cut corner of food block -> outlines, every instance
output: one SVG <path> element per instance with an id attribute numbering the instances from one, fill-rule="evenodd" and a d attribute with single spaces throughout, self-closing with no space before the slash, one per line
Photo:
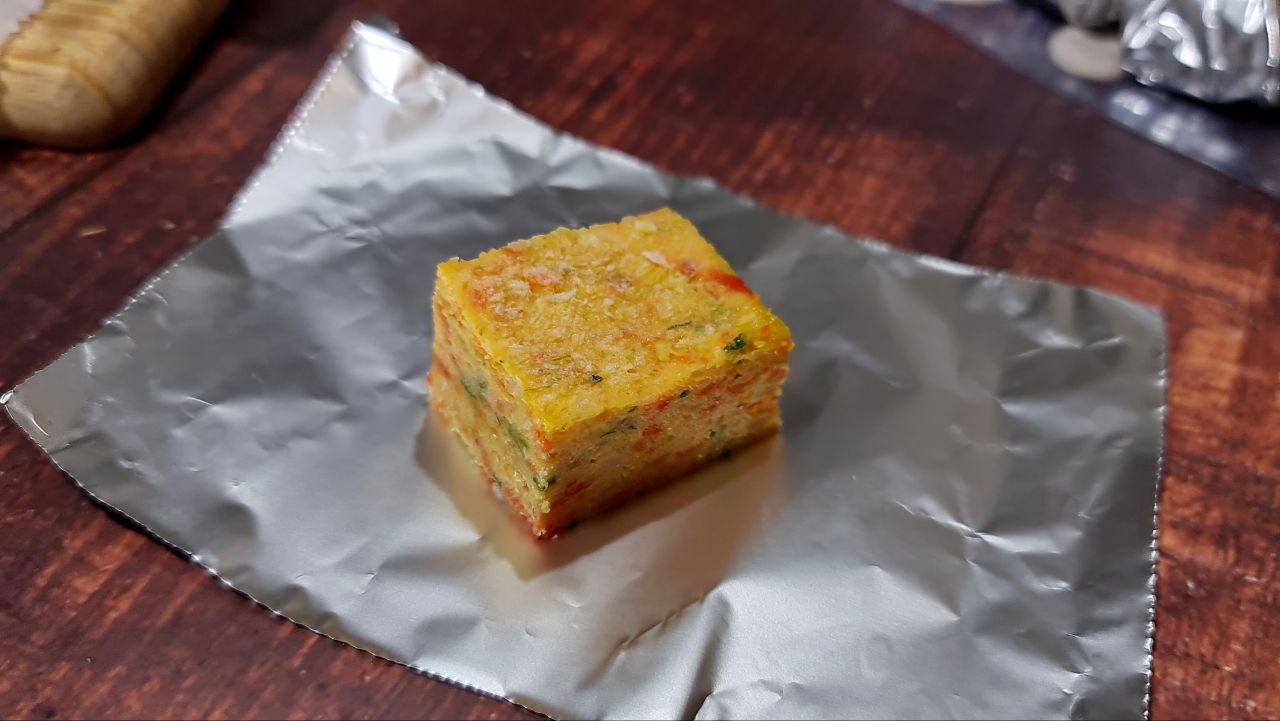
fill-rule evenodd
<path id="1" fill-rule="evenodd" d="M 689 221 L 665 209 L 611 223 L 556 231 L 488 251 L 473 260 L 449 260 L 439 266 L 432 309 L 435 326 L 430 398 L 484 472 L 530 523 L 536 535 L 547 536 L 600 513 L 779 428 L 779 401 L 792 342 L 789 330 L 739 278 Z"/>

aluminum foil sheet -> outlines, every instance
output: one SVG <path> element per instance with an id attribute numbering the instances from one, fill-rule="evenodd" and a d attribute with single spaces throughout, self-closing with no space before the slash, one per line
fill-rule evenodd
<path id="1" fill-rule="evenodd" d="M 914 256 L 753 204 L 704 180 L 672 177 L 630 157 L 551 131 L 380 29 L 358 24 L 218 233 L 151 281 L 98 332 L 7 395 L 7 411 L 76 482 L 263 605 L 315 631 L 429 673 L 556 717 L 759 718 L 862 717 L 1137 718 L 1145 711 L 1153 604 L 1154 516 L 1164 409 L 1163 327 L 1158 311 L 1111 295 Z M 614 514 L 539 544 L 513 520 L 429 409 L 424 382 L 431 347 L 430 298 L 435 263 L 559 226 L 608 220 L 664 205 L 688 215 L 794 331 L 797 342 L 783 404 L 785 432 Z"/>
<path id="2" fill-rule="evenodd" d="M 1268 105 L 1280 105 L 1280 3 L 1276 0 L 1125 0 L 1127 15 L 1124 27 L 1125 68 L 1143 83 L 1171 88 L 1208 102 L 1254 101 Z"/>

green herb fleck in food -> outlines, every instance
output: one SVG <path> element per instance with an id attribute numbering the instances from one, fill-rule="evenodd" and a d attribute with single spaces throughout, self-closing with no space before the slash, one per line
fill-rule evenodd
<path id="1" fill-rule="evenodd" d="M 747 346 L 747 342 L 743 335 L 744 334 L 738 334 L 730 343 L 724 346 L 724 350 L 730 352 L 742 351 Z"/>
<path id="2" fill-rule="evenodd" d="M 474 400 L 480 400 L 484 398 L 487 388 L 487 383 L 482 379 L 462 377 L 461 383 L 467 395 Z"/>
<path id="3" fill-rule="evenodd" d="M 539 491 L 546 492 L 557 480 L 554 475 L 549 475 L 543 480 L 535 473 L 532 478 L 533 484 Z"/>
<path id="4" fill-rule="evenodd" d="M 679 395 L 680 398 L 684 398 L 690 395 L 690 390 L 688 389 L 684 389 Z"/>
<path id="5" fill-rule="evenodd" d="M 603 381 L 603 377 L 597 374 L 593 374 L 589 377 L 592 383 L 598 383 Z"/>
<path id="6" fill-rule="evenodd" d="M 622 422 L 612 428 L 601 435 L 601 438 L 607 437 L 619 433 L 628 433 L 636 431 L 636 427 L 633 423 L 627 422 Z"/>
<path id="7" fill-rule="evenodd" d="M 522 455 L 526 452 L 529 446 L 526 438 L 508 421 L 504 421 L 508 434 L 512 441 L 520 451 Z"/>
<path id="8" fill-rule="evenodd" d="M 638 406 L 634 405 L 629 408 L 627 412 L 629 413 L 634 412 L 638 409 Z"/>

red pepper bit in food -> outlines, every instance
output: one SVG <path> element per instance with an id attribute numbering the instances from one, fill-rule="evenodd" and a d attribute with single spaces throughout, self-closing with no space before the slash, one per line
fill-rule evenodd
<path id="1" fill-rule="evenodd" d="M 712 271 L 707 274 L 708 279 L 720 284 L 734 291 L 740 292 L 752 296 L 756 294 L 737 276 L 731 273 L 720 271 Z"/>
<path id="2" fill-rule="evenodd" d="M 700 279 L 715 283 L 731 290 L 754 297 L 755 293 L 737 276 L 731 272 L 711 269 L 699 270 L 690 260 L 681 260 L 676 269 L 683 275 L 691 279 Z"/>
<path id="3" fill-rule="evenodd" d="M 431 369 L 429 370 L 428 377 L 429 378 L 434 374 L 438 374 L 446 380 L 452 382 L 454 377 L 439 358 L 433 358 Z"/>
<path id="4" fill-rule="evenodd" d="M 543 451 L 550 453 L 554 448 L 553 444 L 543 431 L 539 429 L 535 433 L 536 441 Z"/>
<path id="5" fill-rule="evenodd" d="M 479 284 L 474 284 L 470 290 L 470 294 L 473 304 L 478 308 L 487 308 L 492 297 L 492 290 L 485 285 Z"/>

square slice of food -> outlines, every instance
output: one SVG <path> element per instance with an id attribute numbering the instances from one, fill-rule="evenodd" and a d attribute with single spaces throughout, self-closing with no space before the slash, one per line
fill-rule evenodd
<path id="1" fill-rule="evenodd" d="M 789 330 L 742 281 L 688 220 L 665 208 L 614 223 L 554 231 L 486 252 L 473 260 L 451 259 L 438 266 L 433 305 L 435 335 L 429 382 L 431 401 L 513 506 L 528 519 L 536 536 L 550 536 L 779 428 L 779 401 L 793 342 Z"/>

